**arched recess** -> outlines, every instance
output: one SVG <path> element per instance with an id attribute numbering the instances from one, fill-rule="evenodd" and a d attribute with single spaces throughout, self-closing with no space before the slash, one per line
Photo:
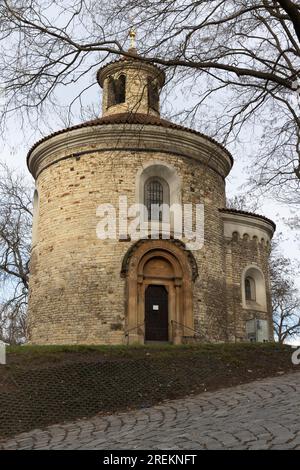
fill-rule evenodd
<path id="1" fill-rule="evenodd" d="M 153 160 L 144 165 L 143 168 L 138 171 L 136 177 L 136 203 L 145 205 L 145 186 L 147 182 L 153 179 L 159 180 L 164 187 L 164 194 L 168 195 L 164 199 L 164 203 L 170 207 L 174 205 L 181 205 L 181 180 L 175 168 L 169 164 L 157 160 Z M 174 222 L 172 212 L 170 215 L 170 220 L 168 212 L 165 219 L 163 214 L 162 222 L 165 223 L 170 222 L 170 228 L 171 234 L 174 230 Z M 148 223 L 148 217 L 144 216 L 143 222 Z M 164 230 L 164 228 L 169 229 L 162 224 L 161 229 Z M 143 214 L 141 214 L 142 218 Z"/>
<path id="2" fill-rule="evenodd" d="M 168 292 L 168 341 L 175 343 L 180 343 L 183 336 L 191 336 L 191 331 L 194 327 L 193 310 L 193 282 L 196 269 L 186 251 L 180 245 L 170 241 L 162 240 L 143 240 L 136 243 L 135 250 L 131 249 L 129 254 L 125 255 L 123 262 L 122 273 L 126 280 L 126 329 L 131 332 L 129 339 L 133 342 L 144 343 L 145 326 L 145 293 L 148 285 L 164 286 Z"/>
<path id="3" fill-rule="evenodd" d="M 264 275 L 262 271 L 258 266 L 250 265 L 243 270 L 241 282 L 242 292 L 242 302 L 243 308 L 253 310 L 263 311 L 267 312 L 267 307 L 266 284 Z M 246 293 L 247 282 L 251 281 L 251 299 Z"/>
<path id="4" fill-rule="evenodd" d="M 110 107 L 119 104 L 124 103 L 126 98 L 126 76 L 122 73 L 118 78 L 110 77 L 108 80 L 108 98 L 107 107 Z"/>
<path id="5" fill-rule="evenodd" d="M 116 81 L 116 104 L 120 104 L 125 102 L 126 98 L 126 76 L 123 74 L 121 74 Z"/>
<path id="6" fill-rule="evenodd" d="M 148 106 L 158 112 L 159 110 L 159 87 L 157 81 L 152 79 L 152 77 L 148 77 Z"/>

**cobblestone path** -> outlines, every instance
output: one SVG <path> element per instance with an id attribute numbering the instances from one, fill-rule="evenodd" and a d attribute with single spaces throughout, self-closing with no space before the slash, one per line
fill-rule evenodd
<path id="1" fill-rule="evenodd" d="M 173 449 L 181 450 L 202 449 L 300 449 L 300 372 L 297 372 L 216 391 L 167 402 L 153 407 L 105 416 L 96 416 L 90 419 L 80 420 L 71 423 L 54 425 L 42 430 L 38 429 L 18 435 L 11 439 L 0 442 L 0 449 L 105 449 L 109 450 L 124 449 L 166 450 Z"/>

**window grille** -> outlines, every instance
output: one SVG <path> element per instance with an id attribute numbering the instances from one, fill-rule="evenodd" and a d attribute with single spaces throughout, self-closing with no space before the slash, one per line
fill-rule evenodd
<path id="1" fill-rule="evenodd" d="M 163 203 L 163 187 L 159 180 L 155 179 L 146 182 L 145 189 L 145 205 L 147 209 L 148 213 L 148 220 L 157 220 L 162 221 L 162 211 L 159 210 L 159 208 Z"/>

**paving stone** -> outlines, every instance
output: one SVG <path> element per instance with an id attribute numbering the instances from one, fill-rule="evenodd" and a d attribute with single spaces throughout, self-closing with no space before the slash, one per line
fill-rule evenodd
<path id="1" fill-rule="evenodd" d="M 115 414 L 103 417 L 98 416 L 80 421 L 51 426 L 44 430 L 38 429 L 18 435 L 10 439 L 0 441 L 0 449 L 105 449 L 109 450 L 124 449 L 164 450 L 233 449 L 300 449 L 300 372 L 295 373 L 242 385 L 229 389 L 210 392 L 165 403 L 143 411 L 139 410 Z"/>

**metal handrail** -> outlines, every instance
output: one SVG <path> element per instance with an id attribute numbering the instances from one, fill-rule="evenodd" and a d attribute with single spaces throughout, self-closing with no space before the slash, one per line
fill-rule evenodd
<path id="1" fill-rule="evenodd" d="M 129 333 L 134 330 L 138 330 L 139 328 L 144 326 L 145 322 L 141 323 L 143 324 L 136 325 L 136 326 L 131 328 L 127 330 L 125 330 L 124 335 L 125 338 L 127 338 L 127 346 L 129 343 Z"/>
<path id="2" fill-rule="evenodd" d="M 171 320 L 172 334 L 173 338 L 174 337 L 174 333 L 173 326 L 175 324 L 180 326 L 193 332 L 194 333 L 194 337 L 197 335 L 201 338 L 205 340 L 207 342 L 211 342 L 207 339 L 206 335 L 201 332 L 182 323 L 178 322 L 174 320 Z M 127 338 L 127 345 L 129 345 L 129 337 L 131 332 L 135 330 L 137 330 L 145 325 L 145 322 L 142 323 L 133 327 L 129 329 L 124 332 L 124 338 Z"/>
<path id="3" fill-rule="evenodd" d="M 204 339 L 205 339 L 205 341 L 209 342 L 209 341 L 204 333 L 200 332 L 200 331 L 190 327 L 186 325 L 181 323 L 174 320 L 171 320 L 172 330 L 172 336 L 173 334 L 173 324 L 176 324 L 184 328 L 194 332 L 195 333 L 194 336 L 198 335 L 199 336 Z"/>

